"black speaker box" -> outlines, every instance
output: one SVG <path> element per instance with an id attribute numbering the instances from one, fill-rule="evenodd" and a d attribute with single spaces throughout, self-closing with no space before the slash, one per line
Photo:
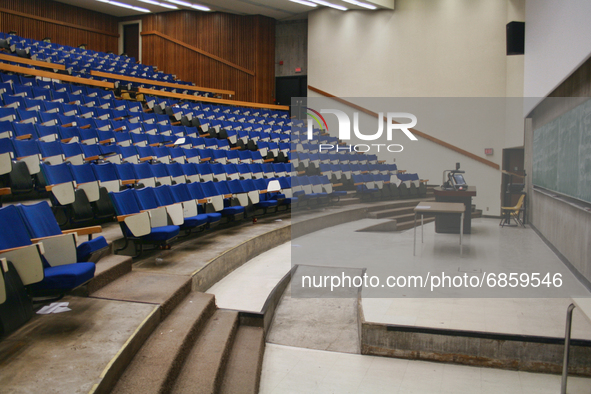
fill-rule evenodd
<path id="1" fill-rule="evenodd" d="M 525 26 L 525 22 L 511 21 L 506 26 L 506 41 L 507 55 L 524 55 L 524 44 Z"/>

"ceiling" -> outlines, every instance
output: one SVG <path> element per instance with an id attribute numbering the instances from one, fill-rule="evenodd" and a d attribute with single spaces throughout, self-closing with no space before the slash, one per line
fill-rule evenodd
<path id="1" fill-rule="evenodd" d="M 280 20 L 287 19 L 295 19 L 305 17 L 308 11 L 320 8 L 321 6 L 314 8 L 286 0 L 184 0 L 191 3 L 207 6 L 214 11 L 224 12 L 242 15 L 255 15 L 259 14 Z M 60 2 L 119 17 L 131 16 L 144 14 L 144 12 L 124 8 L 107 3 L 94 0 L 55 0 Z M 122 3 L 150 10 L 152 12 L 158 12 L 177 11 L 136 0 L 116 0 Z M 372 4 L 380 8 L 388 8 L 393 9 L 394 5 L 394 0 L 359 0 L 361 1 Z M 353 10 L 364 10 L 365 8 L 348 3 L 341 0 L 326 0 L 332 3 Z M 170 4 L 176 6 L 180 9 L 193 9 L 176 4 Z M 157 2 L 165 2 L 165 0 L 153 0 Z"/>

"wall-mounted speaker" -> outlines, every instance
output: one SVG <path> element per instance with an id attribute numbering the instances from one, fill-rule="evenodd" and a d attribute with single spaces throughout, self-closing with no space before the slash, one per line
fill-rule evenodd
<path id="1" fill-rule="evenodd" d="M 524 53 L 525 22 L 511 21 L 506 26 L 506 41 L 507 55 L 523 55 Z"/>

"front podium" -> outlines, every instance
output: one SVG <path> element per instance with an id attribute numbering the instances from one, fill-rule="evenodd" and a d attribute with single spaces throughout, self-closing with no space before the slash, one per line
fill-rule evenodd
<path id="1" fill-rule="evenodd" d="M 435 200 L 438 202 L 459 202 L 464 203 L 465 207 L 463 234 L 471 234 L 471 201 L 473 196 L 476 196 L 476 186 L 469 186 L 466 191 L 449 190 L 445 190 L 440 187 L 434 188 Z M 460 216 L 453 214 L 436 214 L 435 229 L 437 233 L 449 233 L 460 234 Z"/>

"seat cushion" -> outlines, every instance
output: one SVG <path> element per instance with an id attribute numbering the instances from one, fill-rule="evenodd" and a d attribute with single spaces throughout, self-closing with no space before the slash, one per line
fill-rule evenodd
<path id="1" fill-rule="evenodd" d="M 271 200 L 267 201 L 261 201 L 257 204 L 255 204 L 259 207 L 263 208 L 276 207 L 277 205 L 277 201 L 275 200 Z"/>
<path id="2" fill-rule="evenodd" d="M 208 215 L 206 214 L 198 214 L 198 215 L 191 217 L 184 218 L 184 223 L 182 226 L 183 228 L 187 227 L 188 228 L 193 228 L 198 227 L 204 225 L 208 223 Z"/>
<path id="3" fill-rule="evenodd" d="M 45 290 L 68 290 L 73 289 L 85 283 L 94 277 L 95 269 L 96 267 L 94 263 L 84 262 L 79 263 L 70 264 L 46 268 L 44 270 L 44 278 L 42 281 L 31 286 L 32 291 Z"/>
<path id="4" fill-rule="evenodd" d="M 93 239 L 82 243 L 77 247 L 77 262 L 83 262 L 87 261 L 92 253 L 96 252 L 105 248 L 108 248 L 108 244 L 106 240 L 102 235 L 98 237 Z"/>
<path id="5" fill-rule="evenodd" d="M 179 234 L 180 230 L 179 226 L 171 225 L 166 226 L 156 227 L 151 229 L 151 233 L 143 237 L 142 236 L 142 240 L 157 242 L 162 242 L 170 239 L 175 237 Z"/>
<path id="6" fill-rule="evenodd" d="M 214 223 L 220 221 L 222 217 L 222 215 L 223 214 L 215 212 L 217 213 L 210 213 L 206 214 L 207 216 L 208 223 Z"/>
<path id="7" fill-rule="evenodd" d="M 223 216 L 229 216 L 238 214 L 243 213 L 245 212 L 245 208 L 241 206 L 230 206 L 232 207 L 227 207 L 222 210 L 221 212 Z"/>

